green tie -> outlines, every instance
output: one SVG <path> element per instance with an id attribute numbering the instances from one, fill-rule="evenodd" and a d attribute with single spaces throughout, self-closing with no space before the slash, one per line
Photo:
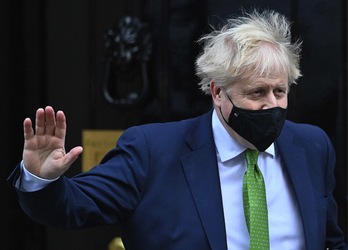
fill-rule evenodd
<path id="1" fill-rule="evenodd" d="M 269 244 L 268 217 L 266 198 L 265 186 L 262 174 L 260 170 L 257 165 L 258 151 L 249 149 L 245 150 L 245 154 L 248 166 L 244 176 L 243 185 L 243 200 L 245 216 L 248 229 L 250 237 L 250 250 L 263 250 L 270 249 Z"/>

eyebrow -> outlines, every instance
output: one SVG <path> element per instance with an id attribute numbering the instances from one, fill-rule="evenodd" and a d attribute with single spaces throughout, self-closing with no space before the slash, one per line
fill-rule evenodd
<path id="1" fill-rule="evenodd" d="M 253 82 L 249 84 L 247 84 L 247 86 L 252 88 L 253 87 L 261 87 L 265 86 L 267 87 L 271 86 L 280 87 L 284 86 L 288 87 L 288 83 L 281 81 L 283 82 L 279 82 L 270 84 L 266 82 L 262 81 L 256 81 L 254 82 Z"/>

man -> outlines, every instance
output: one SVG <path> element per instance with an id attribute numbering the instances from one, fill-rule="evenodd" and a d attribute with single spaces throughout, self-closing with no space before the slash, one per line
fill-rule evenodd
<path id="1" fill-rule="evenodd" d="M 310 250 L 327 249 L 347 249 L 342 233 L 337 224 L 337 207 L 333 197 L 335 155 L 329 139 L 322 130 L 314 126 L 297 124 L 285 120 L 290 85 L 300 76 L 299 65 L 300 43 L 291 43 L 289 23 L 284 16 L 272 11 L 254 12 L 239 18 L 229 20 L 225 27 L 203 37 L 204 49 L 196 62 L 197 74 L 201 79 L 200 85 L 203 92 L 211 94 L 214 106 L 212 111 L 199 117 L 177 122 L 139 126 L 127 129 L 118 142 L 117 147 L 109 152 L 100 164 L 88 172 L 69 179 L 62 176 L 82 151 L 82 147 L 76 147 L 66 154 L 64 147 L 66 128 L 65 114 L 61 111 L 55 113 L 52 107 L 37 110 L 35 133 L 30 118 L 24 120 L 24 133 L 25 141 L 22 162 L 8 179 L 16 189 L 22 209 L 36 221 L 49 226 L 68 228 L 78 228 L 101 225 L 120 224 L 126 249 L 306 249 Z M 248 162 L 251 157 L 255 162 Z M 249 152 L 255 154 L 249 157 Z"/>

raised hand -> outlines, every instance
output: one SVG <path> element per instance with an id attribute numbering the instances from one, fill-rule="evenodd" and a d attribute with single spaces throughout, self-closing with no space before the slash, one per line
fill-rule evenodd
<path id="1" fill-rule="evenodd" d="M 28 118 L 25 119 L 23 124 L 24 132 L 24 140 L 23 161 L 24 165 L 28 171 L 37 176 L 46 179 L 53 179 L 59 177 L 67 170 L 83 151 L 81 146 L 74 147 L 67 154 L 65 150 L 66 122 L 66 117 L 62 111 L 58 111 L 56 114 L 52 107 L 48 106 L 45 109 L 39 108 L 36 113 L 35 132 L 33 129 L 32 121 Z"/>

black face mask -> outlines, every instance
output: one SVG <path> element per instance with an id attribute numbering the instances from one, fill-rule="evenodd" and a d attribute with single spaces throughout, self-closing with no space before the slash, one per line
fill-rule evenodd
<path id="1" fill-rule="evenodd" d="M 279 135 L 283 127 L 286 117 L 287 109 L 285 109 L 278 107 L 260 110 L 249 110 L 236 107 L 233 103 L 229 97 L 228 97 L 233 105 L 228 121 L 225 120 L 220 107 L 220 112 L 223 118 L 228 125 L 238 134 L 256 147 L 258 151 L 262 152 L 266 150 L 276 139 Z"/>

